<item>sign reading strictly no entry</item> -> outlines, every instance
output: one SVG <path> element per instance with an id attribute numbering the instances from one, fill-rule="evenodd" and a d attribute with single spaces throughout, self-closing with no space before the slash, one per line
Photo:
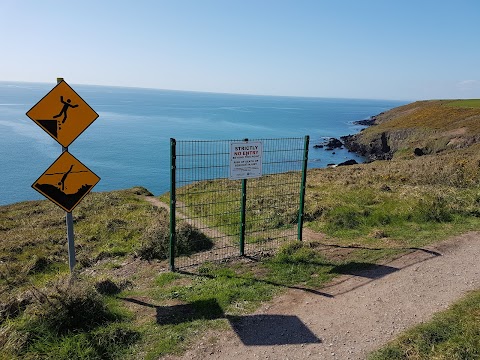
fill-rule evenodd
<path id="1" fill-rule="evenodd" d="M 31 187 L 39 192 L 66 211 L 70 213 L 73 209 L 94 186 L 99 182 L 100 178 L 90 170 L 72 155 L 67 152 L 63 152 L 57 159 L 35 182 Z"/>
<path id="2" fill-rule="evenodd" d="M 25 114 L 36 123 L 59 143 L 64 147 L 68 147 L 81 133 L 97 119 L 99 115 L 64 81 L 62 80 L 46 95 Z"/>
<path id="3" fill-rule="evenodd" d="M 262 171 L 263 143 L 260 141 L 244 141 L 240 142 L 230 142 L 230 168 L 229 179 L 233 180 L 253 178 L 262 177 Z"/>

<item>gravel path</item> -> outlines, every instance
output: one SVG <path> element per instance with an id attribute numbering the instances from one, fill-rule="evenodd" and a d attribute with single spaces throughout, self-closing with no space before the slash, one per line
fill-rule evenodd
<path id="1" fill-rule="evenodd" d="M 317 293 L 298 290 L 292 290 L 266 304 L 254 314 L 230 319 L 231 328 L 220 333 L 208 332 L 182 357 L 168 356 L 162 359 L 226 359 L 230 360 L 275 359 L 365 359 L 367 354 L 399 335 L 403 330 L 429 319 L 434 313 L 445 309 L 469 291 L 480 288 L 480 232 L 470 232 L 427 249 L 419 250 L 371 270 L 343 276 Z"/>

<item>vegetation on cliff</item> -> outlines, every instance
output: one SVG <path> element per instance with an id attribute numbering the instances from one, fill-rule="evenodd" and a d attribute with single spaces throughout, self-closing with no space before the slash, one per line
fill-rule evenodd
<path id="1" fill-rule="evenodd" d="M 464 148 L 480 142 L 480 100 L 433 100 L 431 101 L 419 101 L 387 111 L 374 117 L 374 125 L 355 135 L 348 136 L 343 138 L 345 144 L 348 148 L 365 156 L 370 160 L 400 158 L 408 159 L 417 156 L 436 154 Z"/>

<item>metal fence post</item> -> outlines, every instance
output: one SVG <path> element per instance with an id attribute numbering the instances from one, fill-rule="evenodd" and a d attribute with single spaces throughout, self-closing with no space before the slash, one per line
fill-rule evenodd
<path id="1" fill-rule="evenodd" d="M 300 191 L 299 217 L 298 218 L 298 240 L 302 242 L 303 233 L 304 211 L 305 196 L 306 182 L 307 173 L 308 157 L 309 137 L 307 134 L 304 141 L 304 152 L 302 168 L 302 177 Z"/>
<path id="2" fill-rule="evenodd" d="M 242 185 L 241 206 L 240 231 L 240 256 L 244 256 L 245 254 L 245 242 L 246 220 L 246 209 L 247 187 L 247 179 L 242 179 Z"/>
<path id="3" fill-rule="evenodd" d="M 244 256 L 245 254 L 245 243 L 246 221 L 246 210 L 247 188 L 247 179 L 242 179 L 241 182 L 241 187 L 242 185 L 241 192 L 242 190 L 241 199 L 241 203 L 240 226 L 240 242 L 239 246 L 240 248 L 240 256 Z M 243 141 L 247 142 L 249 141 L 246 137 Z"/>
<path id="4" fill-rule="evenodd" d="M 171 271 L 175 271 L 175 254 L 176 232 L 176 140 L 172 138 L 170 140 L 170 181 L 171 179 L 170 188 L 170 232 L 169 255 L 169 266 Z"/>

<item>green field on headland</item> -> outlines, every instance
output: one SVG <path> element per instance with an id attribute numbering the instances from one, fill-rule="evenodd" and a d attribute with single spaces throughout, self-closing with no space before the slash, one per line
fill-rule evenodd
<path id="1" fill-rule="evenodd" d="M 479 108 L 480 106 L 480 99 L 472 99 L 468 100 L 455 100 L 447 103 L 448 106 L 458 107 L 462 107 L 464 108 L 468 107 L 475 108 Z"/>
<path id="2" fill-rule="evenodd" d="M 221 264 L 207 263 L 200 266 L 194 274 L 168 273 L 168 212 L 144 200 L 152 194 L 140 188 L 88 195 L 74 212 L 76 250 L 78 262 L 75 277 L 68 274 L 64 213 L 48 201 L 29 201 L 0 207 L 0 359 L 155 359 L 164 354 L 182 352 L 206 329 L 221 329 L 230 325 L 227 319 L 251 312 L 260 304 L 291 287 L 317 290 L 335 277 L 349 270 L 364 269 L 422 247 L 471 230 L 480 230 L 480 100 L 439 100 L 412 103 L 378 115 L 375 124 L 354 137 L 352 141 L 374 158 L 386 153 L 390 159 L 352 166 L 309 170 L 307 178 L 305 226 L 313 233 L 321 234 L 321 241 L 305 238 L 303 243 L 286 244 L 275 254 L 256 261 L 236 261 Z M 199 250 L 188 246 L 189 240 L 203 236 L 198 230 L 179 220 L 179 251 L 191 253 Z M 468 299 L 454 309 L 455 313 L 448 321 L 479 316 L 478 296 Z M 408 359 L 404 337 L 383 354 L 399 354 L 398 359 Z M 460 343 L 447 337 L 441 346 L 448 352 Z M 414 330 L 418 340 L 430 328 L 426 327 Z M 429 358 L 421 351 L 413 358 Z M 209 185 L 219 187 L 226 186 L 220 181 Z M 282 214 L 289 214 L 291 209 L 279 209 Z M 282 207 L 280 199 L 275 204 Z"/>

